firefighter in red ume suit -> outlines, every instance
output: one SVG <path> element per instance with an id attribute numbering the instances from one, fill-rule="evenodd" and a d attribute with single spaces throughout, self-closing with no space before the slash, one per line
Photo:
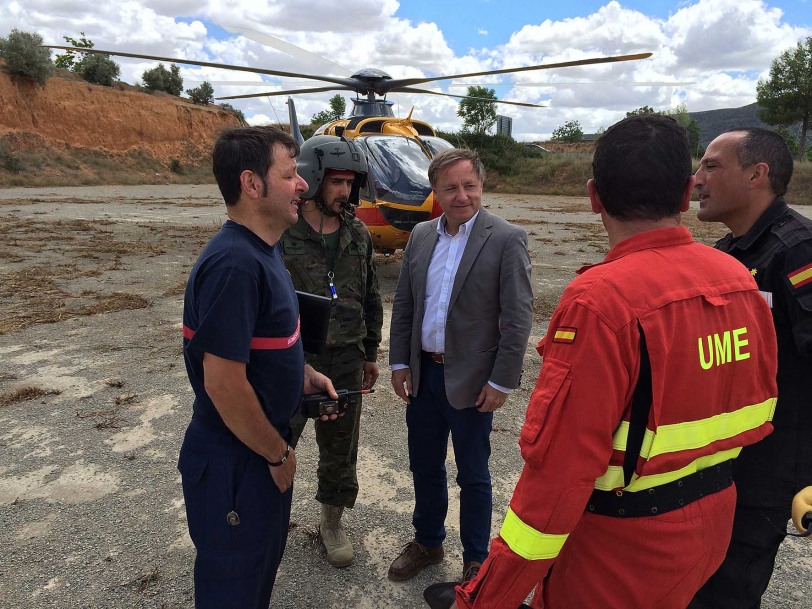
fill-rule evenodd
<path id="1" fill-rule="evenodd" d="M 515 609 L 535 587 L 532 607 L 551 609 L 684 609 L 700 586 L 722 562 L 731 534 L 736 492 L 731 479 L 731 462 L 742 448 L 769 435 L 776 401 L 776 342 L 770 310 L 747 269 L 731 257 L 693 241 L 690 232 L 680 225 L 680 213 L 688 210 L 693 184 L 688 141 L 683 128 L 669 118 L 648 116 L 627 119 L 610 128 L 597 143 L 589 189 L 592 211 L 601 214 L 612 247 L 603 262 L 584 269 L 565 291 L 541 346 L 543 363 L 521 433 L 520 445 L 525 464 L 500 531 L 477 578 L 457 588 L 457 606 L 475 609 Z"/>

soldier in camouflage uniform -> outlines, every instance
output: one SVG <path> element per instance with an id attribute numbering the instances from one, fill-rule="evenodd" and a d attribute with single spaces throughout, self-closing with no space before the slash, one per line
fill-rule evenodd
<path id="1" fill-rule="evenodd" d="M 331 297 L 333 303 L 325 349 L 318 355 L 306 355 L 306 361 L 318 371 L 328 375 L 336 388 L 351 390 L 371 389 L 378 377 L 377 352 L 381 337 L 383 311 L 373 260 L 373 246 L 368 228 L 348 212 L 358 201 L 360 188 L 366 178 L 367 168 L 365 158 L 351 141 L 331 136 L 317 136 L 303 144 L 297 172 L 308 182 L 309 190 L 302 197 L 298 222 L 284 233 L 281 239 L 286 264 L 297 290 Z M 354 506 L 358 491 L 356 470 L 361 402 L 358 395 L 346 415 L 334 421 L 315 421 L 316 440 L 319 447 L 318 488 L 316 498 L 322 505 L 321 532 L 329 562 L 338 568 L 349 565 L 353 558 L 352 546 L 341 523 L 343 510 Z M 306 419 L 298 414 L 291 422 L 294 448 L 306 424 Z"/>

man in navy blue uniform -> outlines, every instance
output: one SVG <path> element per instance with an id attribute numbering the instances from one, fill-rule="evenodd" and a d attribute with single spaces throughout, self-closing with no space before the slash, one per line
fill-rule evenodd
<path id="1" fill-rule="evenodd" d="M 283 231 L 297 222 L 297 199 L 309 186 L 297 173 L 298 144 L 286 133 L 274 129 L 243 128 L 226 131 L 217 139 L 213 154 L 213 171 L 226 204 L 229 219 L 207 245 L 193 268 L 186 287 L 183 318 L 184 355 L 188 376 L 195 394 L 194 413 L 181 449 L 179 461 L 190 536 L 197 550 L 194 572 L 196 608 L 267 609 L 287 537 L 296 457 L 288 443 L 292 437 L 289 423 L 304 393 L 327 391 L 337 398 L 330 380 L 305 365 L 300 337 L 298 303 L 293 285 L 276 245 Z"/>

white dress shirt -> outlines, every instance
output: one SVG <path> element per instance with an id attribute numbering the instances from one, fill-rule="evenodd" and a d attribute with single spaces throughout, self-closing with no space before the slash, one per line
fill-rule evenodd
<path id="1" fill-rule="evenodd" d="M 422 350 L 433 353 L 445 353 L 445 330 L 449 304 L 457 271 L 472 229 L 479 212 L 470 219 L 461 225 L 456 235 L 450 235 L 446 230 L 446 215 L 441 216 L 437 226 L 438 238 L 427 272 L 423 319 L 421 335 Z M 511 390 L 488 381 L 489 385 L 504 393 L 509 393 Z M 392 371 L 409 368 L 407 364 L 392 364 Z"/>

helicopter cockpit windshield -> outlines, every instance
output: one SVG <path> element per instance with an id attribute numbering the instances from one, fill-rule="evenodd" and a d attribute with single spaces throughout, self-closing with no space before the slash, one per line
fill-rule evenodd
<path id="1" fill-rule="evenodd" d="M 433 157 L 445 150 L 455 148 L 452 144 L 444 139 L 434 136 L 420 136 L 419 138 L 424 144 L 429 151 L 432 157 Z"/>
<path id="2" fill-rule="evenodd" d="M 420 206 L 424 203 L 431 190 L 428 180 L 428 168 L 430 160 L 416 139 L 399 136 L 371 135 L 359 139 L 368 151 L 368 159 L 371 172 L 374 178 L 377 199 L 392 203 Z"/>

